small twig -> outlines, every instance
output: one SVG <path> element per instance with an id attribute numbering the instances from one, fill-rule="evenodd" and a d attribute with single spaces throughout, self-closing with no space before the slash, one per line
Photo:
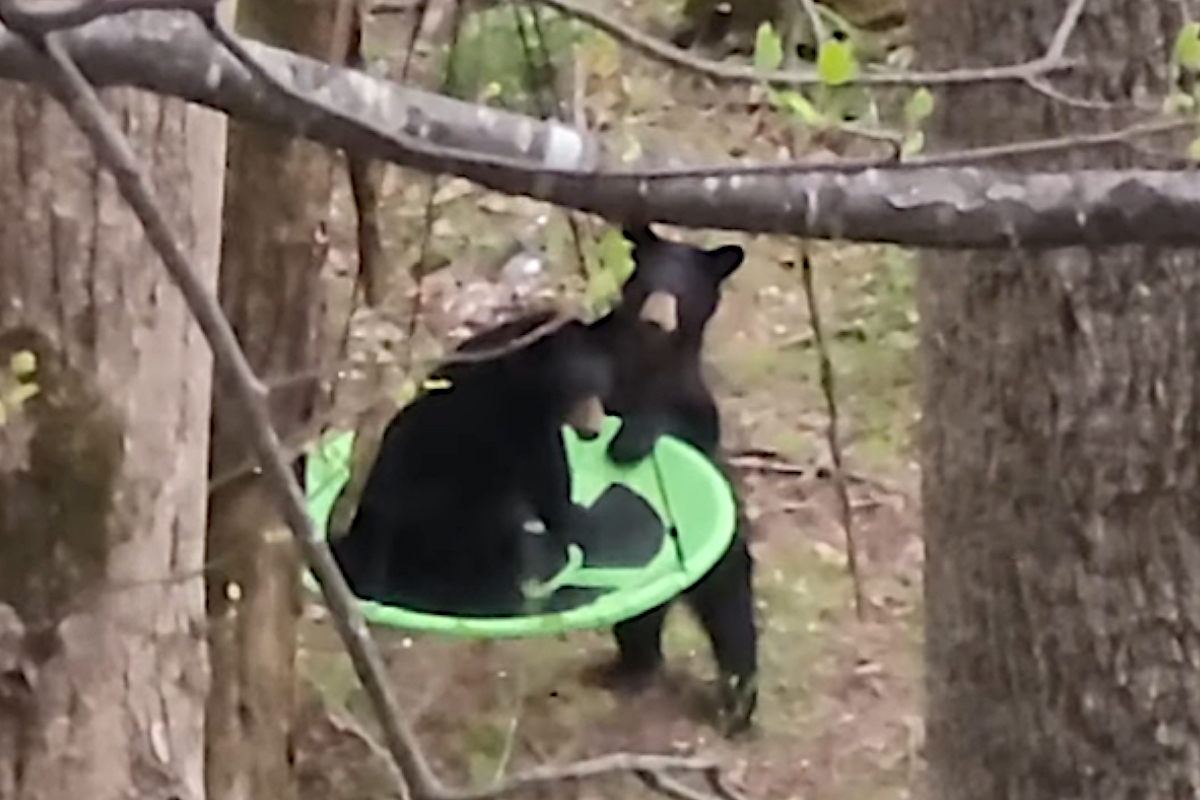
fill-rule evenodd
<path id="1" fill-rule="evenodd" d="M 55 34 L 47 34 L 42 41 L 58 99 L 92 145 L 101 163 L 112 173 L 124 200 L 130 205 L 209 344 L 220 379 L 241 411 L 250 441 L 263 466 L 266 483 L 279 502 L 285 520 L 296 539 L 303 558 L 319 584 L 336 627 L 379 720 L 387 749 L 408 789 L 417 800 L 488 800 L 542 784 L 626 772 L 675 770 L 715 770 L 716 763 L 707 759 L 644 755 L 617 754 L 556 768 L 537 768 L 489 787 L 460 789 L 445 788 L 431 768 L 411 727 L 402 720 L 398 705 L 387 682 L 383 662 L 353 596 L 326 543 L 318 535 L 305 509 L 305 499 L 271 424 L 266 390 L 251 368 L 213 292 L 200 281 L 176 239 L 129 144 Z M 0 1 L 0 23 L 12 29 L 6 5 Z"/>
<path id="2" fill-rule="evenodd" d="M 343 150 L 356 218 L 357 268 L 354 281 L 355 290 L 361 288 L 364 301 L 369 307 L 377 307 L 384 302 L 386 266 L 379 217 L 379 182 L 372 159 L 365 158 L 349 150 Z M 364 69 L 366 64 L 362 51 L 363 23 L 362 0 L 337 0 L 330 44 L 330 63 L 340 63 L 352 69 Z M 354 299 L 352 294 L 349 317 L 353 315 Z"/>
<path id="3" fill-rule="evenodd" d="M 1067 44 L 1076 27 L 1088 0 L 1071 0 L 1042 59 L 1048 62 L 1058 61 L 1064 58 Z"/>
<path id="4" fill-rule="evenodd" d="M 513 690 L 513 709 L 506 730 L 503 748 L 497 761 L 493 776 L 493 782 L 501 781 L 508 769 L 514 750 L 524 702 L 525 671 L 519 663 L 515 669 L 515 686 Z"/>
<path id="5" fill-rule="evenodd" d="M 1160 118 L 1101 133 L 1069 135 L 1004 144 L 983 146 L 898 160 L 887 157 L 878 157 L 833 161 L 806 159 L 770 163 L 723 165 L 700 167 L 612 170 L 605 173 L 606 177 L 633 178 L 648 181 L 693 178 L 724 178 L 807 173 L 854 173 L 869 169 L 897 171 L 952 167 L 975 166 L 994 161 L 1032 155 L 1048 155 L 1114 145 L 1130 146 L 1135 139 L 1193 129 L 1198 125 L 1193 118 L 1165 119 Z M 545 169 L 541 173 L 553 174 L 553 170 Z M 518 169 L 529 170 L 529 166 L 521 165 Z"/>
<path id="6" fill-rule="evenodd" d="M 429 1 L 427 0 L 389 0 L 386 2 L 379 2 L 372 5 L 369 12 L 373 16 L 381 16 L 405 14 L 417 11 Z"/>
<path id="7" fill-rule="evenodd" d="M 708 783 L 714 794 L 722 800 L 744 800 L 743 796 L 738 792 L 729 786 L 723 775 L 719 769 L 711 769 L 704 772 L 705 776 Z"/>
<path id="8" fill-rule="evenodd" d="M 444 670 L 437 673 L 436 679 L 427 684 L 420 698 L 411 708 L 410 718 L 414 724 L 419 720 L 424 717 L 427 712 L 434 707 L 436 703 L 442 696 L 451 678 L 450 672 Z"/>
<path id="9" fill-rule="evenodd" d="M 800 7 L 808 17 L 813 29 L 813 35 L 818 44 L 824 42 L 826 37 L 825 27 L 819 11 L 814 0 L 799 0 Z"/>
<path id="10" fill-rule="evenodd" d="M 560 118 L 563 105 L 556 82 L 550 82 L 548 86 L 538 81 L 549 78 L 552 67 L 549 52 L 536 3 L 530 3 L 530 11 L 537 42 L 537 57 L 527 35 L 521 13 L 522 5 L 514 4 L 512 8 L 526 63 L 526 85 L 538 108 L 539 114 L 544 118 Z M 568 209 L 562 211 L 568 225 L 575 251 L 579 274 L 586 283 L 588 276 L 583 244 L 584 240 L 579 213 Z M 580 132 L 584 131 L 586 127 L 580 126 Z"/>
<path id="11" fill-rule="evenodd" d="M 834 471 L 822 465 L 812 468 L 797 464 L 772 451 L 755 449 L 736 453 L 727 460 L 730 466 L 737 470 L 789 476 L 803 477 L 811 475 L 819 480 L 831 476 Z M 842 469 L 842 473 L 848 482 L 862 485 L 878 492 L 906 498 L 910 493 L 900 486 L 881 478 L 867 475 L 851 470 Z"/>
<path id="12" fill-rule="evenodd" d="M 552 333 L 576 317 L 561 313 L 501 346 L 463 353 L 450 353 L 438 358 L 416 360 L 410 365 L 409 372 L 445 365 L 483 362 L 500 357 L 528 345 Z M 290 462 L 306 453 L 314 440 L 318 439 L 334 417 L 343 416 L 358 418 L 382 402 L 378 397 L 356 404 L 349 409 L 335 407 L 322 414 L 317 414 L 300 428 L 285 435 L 281 441 L 282 452 Z M 254 454 L 247 454 L 241 460 L 210 477 L 208 489 L 210 494 L 246 475 L 258 472 L 260 462 Z M 292 385 L 299 381 L 324 377 L 328 374 L 327 368 L 315 368 L 294 373 L 264 385 L 268 392 Z"/>
<path id="13" fill-rule="evenodd" d="M 489 800 L 518 793 L 538 786 L 572 780 L 592 779 L 626 773 L 662 773 L 672 770 L 682 770 L 704 772 L 717 767 L 708 759 L 673 756 L 618 753 L 586 760 L 559 767 L 548 766 L 531 769 L 517 776 L 477 790 L 468 789 L 455 791 L 453 795 L 445 800 Z"/>
<path id="14" fill-rule="evenodd" d="M 400 83 L 406 83 L 416 54 L 416 45 L 426 21 L 426 16 L 430 10 L 431 4 L 430 0 L 411 0 L 404 11 L 416 11 L 416 17 L 410 30 L 404 57 L 399 76 Z M 371 13 L 386 13 L 382 7 L 377 5 L 372 9 Z"/>
<path id="15" fill-rule="evenodd" d="M 1052 63 L 1064 60 L 1066 47 L 1079 22 L 1087 0 L 1071 0 L 1042 59 L 1044 62 Z M 1055 100 L 1074 107 L 1100 109 L 1116 105 L 1098 101 L 1089 101 L 1073 98 L 1059 91 L 1050 84 L 1045 74 L 1032 74 L 1026 76 L 1024 81 L 1030 88 Z"/>
<path id="16" fill-rule="evenodd" d="M 410 375 L 414 368 L 417 329 L 424 311 L 423 300 L 427 261 L 429 257 L 433 234 L 436 195 L 441 185 L 441 175 L 434 173 L 425 176 L 425 189 L 426 193 L 418 252 L 415 260 L 409 269 L 409 274 L 413 279 L 413 302 L 409 312 L 406 328 L 405 355 L 405 372 Z M 447 57 L 441 80 L 441 87 L 444 92 L 454 84 L 459 55 L 458 48 L 465 12 L 465 0 L 454 0 L 454 11 L 450 29 L 450 40 L 447 46 Z M 417 40 L 430 5 L 426 2 L 422 7 L 411 34 L 402 69 L 402 81 L 406 78 L 414 57 Z"/>
<path id="17" fill-rule="evenodd" d="M 636 775 L 647 787 L 654 791 L 677 800 L 711 800 L 711 796 L 704 792 L 695 789 L 665 773 L 648 771 L 637 771 Z"/>
<path id="18" fill-rule="evenodd" d="M 513 339 L 502 346 L 477 351 L 461 352 L 452 352 L 440 359 L 439 363 L 444 365 L 459 364 L 473 364 L 491 360 L 525 347 L 553 333 L 571 321 L 577 319 L 574 315 L 561 313 L 556 314 L 526 333 Z"/>
<path id="19" fill-rule="evenodd" d="M 398 796 L 403 800 L 410 800 L 411 796 L 402 775 L 398 773 L 395 761 L 386 748 L 349 713 L 336 708 L 326 707 L 326 714 L 330 724 L 337 732 L 352 736 L 362 742 L 371 752 L 374 757 L 382 761 L 399 789 Z"/>
<path id="20" fill-rule="evenodd" d="M 1100 111 L 1108 111 L 1120 109 L 1124 107 L 1135 108 L 1134 104 L 1126 102 L 1122 103 L 1106 101 L 1088 100 L 1071 96 L 1055 88 L 1043 77 L 1035 77 L 1026 81 L 1027 85 L 1035 91 L 1053 100 L 1069 107 Z"/>
<path id="21" fill-rule="evenodd" d="M 308 453 L 314 441 L 318 440 L 334 417 L 339 415 L 338 409 L 330 409 L 324 413 L 315 415 L 300 428 L 281 438 L 280 445 L 284 458 L 291 462 Z M 208 494 L 212 494 L 244 476 L 261 472 L 260 461 L 254 454 L 248 454 L 242 459 L 210 477 L 208 483 Z M 374 397 L 371 401 L 362 403 L 357 407 L 349 411 L 343 410 L 339 413 L 355 418 L 359 417 L 376 406 L 382 401 Z"/>
<path id="22" fill-rule="evenodd" d="M 730 457 L 728 461 L 731 467 L 745 471 L 762 472 L 799 477 L 806 477 L 813 474 L 814 470 L 798 464 L 794 464 L 783 460 L 767 459 L 758 456 L 743 455 Z"/>
<path id="23" fill-rule="evenodd" d="M 827 439 L 834 468 L 832 474 L 840 508 L 840 518 L 846 540 L 847 562 L 853 586 L 856 614 L 861 621 L 865 618 L 866 607 L 861 578 L 858 567 L 857 548 L 853 531 L 853 513 L 843 469 L 843 462 L 838 433 L 838 412 L 832 364 L 823 336 L 820 314 L 813 283 L 811 264 L 807 248 L 801 244 L 801 276 L 808 307 L 815 346 L 818 355 L 820 371 L 820 381 L 827 405 L 828 413 Z"/>

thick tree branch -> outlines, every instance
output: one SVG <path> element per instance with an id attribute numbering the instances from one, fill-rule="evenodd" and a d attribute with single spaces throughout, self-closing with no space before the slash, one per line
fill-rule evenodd
<path id="1" fill-rule="evenodd" d="M 398 163 L 397 141 L 414 142 L 507 158 L 516 163 L 588 170 L 597 162 L 596 141 L 565 125 L 466 103 L 435 94 L 407 88 L 367 74 L 244 39 L 236 39 L 274 79 L 317 105 L 301 113 L 293 100 L 274 91 L 215 40 L 196 13 L 145 11 L 101 18 L 59 34 L 62 46 L 94 87 L 129 86 L 198 103 L 238 118 L 294 133 L 331 146 Z M 49 81 L 37 51 L 18 35 L 0 25 L 0 77 L 44 86 Z M 321 111 L 322 106 L 336 110 L 335 114 Z"/>
<path id="2" fill-rule="evenodd" d="M 63 34 L 63 46 L 88 77 L 103 85 L 128 85 L 176 96 L 363 155 L 427 171 L 457 174 L 502 193 L 526 195 L 621 222 L 636 217 L 680 225 L 947 248 L 1045 247 L 1142 243 L 1188 246 L 1200 245 L 1200 184 L 1187 173 L 1172 171 L 1086 171 L 1067 174 L 938 169 L 933 164 L 964 164 L 1047 147 L 1032 143 L 980 152 L 934 156 L 899 165 L 821 164 L 799 173 L 796 165 L 761 165 L 598 173 L 600 149 L 595 139 L 566 126 L 466 104 L 250 42 L 242 44 L 275 80 L 333 112 L 296 113 L 296 99 L 274 91 L 216 43 L 196 16 L 181 12 L 143 12 L 95 21 Z M 34 49 L 0 28 L 0 75 L 41 84 L 47 80 Z M 1129 134 L 1117 132 L 1050 144 L 1059 148 L 1120 144 Z"/>
<path id="3" fill-rule="evenodd" d="M 715 764 L 709 759 L 618 754 L 560 767 L 542 767 L 482 789 L 452 789 L 444 786 L 430 767 L 411 728 L 405 723 L 386 680 L 381 659 L 355 601 L 326 543 L 317 533 L 307 513 L 304 498 L 271 424 L 265 388 L 254 374 L 214 294 L 199 281 L 155 199 L 149 179 L 137 163 L 130 146 L 60 42 L 58 33 L 45 35 L 43 63 L 55 94 L 94 147 L 99 159 L 114 176 L 124 199 L 129 203 L 212 348 L 219 378 L 242 412 L 251 443 L 262 464 L 267 484 L 278 498 L 284 518 L 295 537 L 306 563 L 317 579 L 336 626 L 379 719 L 387 748 L 414 796 L 420 800 L 480 800 L 512 794 L 533 786 L 561 780 L 593 777 L 620 772 L 650 772 L 679 769 L 711 773 Z M 0 1 L 0 17 L 6 9 Z"/>
<path id="4" fill-rule="evenodd" d="M 214 41 L 200 20 L 187 13 L 142 12 L 95 21 L 63 35 L 69 54 L 82 60 L 85 74 L 107 85 L 134 85 L 194 101 L 329 144 L 426 171 L 458 174 L 503 193 L 527 195 L 622 222 L 634 217 L 682 225 L 938 247 L 1041 247 L 1151 243 L 1186 246 L 1200 243 L 1200 226 L 1193 225 L 1200 189 L 1185 173 L 1166 171 L 1092 171 L 1067 174 L 949 171 L 932 167 L 1053 149 L 1120 143 L 1130 135 L 1125 132 L 930 157 L 899 165 L 821 164 L 802 172 L 787 164 L 595 173 L 599 150 L 595 140 L 558 123 L 545 123 L 412 90 L 251 42 L 241 42 L 242 48 L 292 94 L 274 91 Z M 36 52 L 7 31 L 0 31 L 0 74 L 44 82 Z"/>
<path id="5" fill-rule="evenodd" d="M 134 11 L 144 10 L 191 11 L 207 15 L 215 12 L 214 8 L 221 0 L 106 0 L 102 3 L 89 0 L 31 0 L 27 2 L 11 0 L 5 4 L 5 17 L 11 27 L 31 35 L 43 35 L 83 25 L 100 18 L 125 14 Z"/>

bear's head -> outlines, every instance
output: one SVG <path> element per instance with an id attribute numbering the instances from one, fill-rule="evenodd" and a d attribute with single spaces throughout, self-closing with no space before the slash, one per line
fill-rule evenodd
<path id="1" fill-rule="evenodd" d="M 661 239 L 647 225 L 624 228 L 624 235 L 633 245 L 634 271 L 622 288 L 621 301 L 616 313 L 640 327 L 648 325 L 678 342 L 698 346 L 706 325 L 716 311 L 724 281 L 743 263 L 745 252 L 739 245 L 724 245 L 708 251 L 687 243 Z"/>
<path id="2" fill-rule="evenodd" d="M 613 378 L 610 356 L 588 333 L 587 326 L 576 318 L 561 322 L 556 311 L 549 309 L 528 313 L 476 335 L 456 348 L 456 355 L 465 360 L 451 359 L 431 376 L 484 393 L 489 397 L 496 415 L 533 424 L 569 425 L 585 439 L 593 439 L 599 434 L 605 415 L 602 399 L 610 389 Z"/>

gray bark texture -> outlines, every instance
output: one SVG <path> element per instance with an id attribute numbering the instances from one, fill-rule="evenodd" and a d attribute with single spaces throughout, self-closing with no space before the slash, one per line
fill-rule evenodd
<path id="1" fill-rule="evenodd" d="M 4 800 L 203 800 L 203 712 L 208 685 L 202 572 L 211 362 L 207 345 L 109 175 L 99 168 L 88 143 L 53 100 L 41 90 L 5 82 L 0 83 L 0 370 L 6 369 L 12 353 L 28 349 L 37 356 L 37 394 L 0 426 L 0 797 Z M 169 218 L 207 280 L 216 282 L 225 122 L 219 115 L 131 89 L 105 92 L 105 102 L 150 170 Z"/>
<path id="2" fill-rule="evenodd" d="M 1140 245 L 1103 251 L 925 253 L 918 285 L 924 386 L 922 450 L 926 528 L 927 755 L 934 800 L 1068 799 L 1149 800 L 1200 796 L 1200 258 L 1195 252 Z M 1164 96 L 1166 64 L 1185 4 L 1196 19 L 1199 4 L 1158 0 L 1090 0 L 1067 53 L 1087 60 L 1084 70 L 1056 87 L 1073 97 L 1119 104 Z M 1066 0 L 912 0 L 911 11 L 926 68 L 1007 63 L 1044 50 L 1067 4 Z M 1122 110 L 1073 108 L 1013 85 L 954 89 L 941 98 L 930 141 L 939 150 L 1085 131 L 1121 123 Z M 1125 166 L 1131 154 L 1117 149 L 1013 165 L 1047 169 Z"/>
<path id="3" fill-rule="evenodd" d="M 210 800 L 290 800 L 297 795 L 292 768 L 297 624 L 301 608 L 300 565 L 295 545 L 263 478 L 253 473 L 213 491 L 209 507 L 207 598 L 213 681 L 206 718 L 206 783 Z M 285 437 L 307 423 L 311 416 L 316 380 L 286 381 L 289 377 L 315 368 L 322 265 L 327 251 L 326 220 L 329 215 L 334 155 L 318 145 L 244 122 L 231 123 L 219 294 L 222 305 L 254 370 L 268 383 L 284 383 L 271 399 L 275 427 Z M 337 0 L 240 0 L 238 28 L 252 36 L 319 56 L 329 54 Z M 219 391 L 215 395 L 211 470 L 216 475 L 251 456 L 236 405 Z"/>

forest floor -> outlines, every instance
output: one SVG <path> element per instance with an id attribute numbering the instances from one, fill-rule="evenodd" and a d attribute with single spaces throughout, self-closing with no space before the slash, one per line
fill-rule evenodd
<path id="1" fill-rule="evenodd" d="M 613 642 L 603 631 L 517 641 L 444 640 L 376 630 L 399 696 L 441 774 L 449 781 L 479 783 L 529 767 L 615 752 L 710 753 L 724 760 L 730 782 L 752 800 L 876 800 L 922 796 L 921 541 L 917 471 L 913 461 L 917 373 L 912 257 L 892 247 L 811 245 L 818 302 L 833 363 L 861 573 L 869 605 L 864 621 L 856 616 L 835 492 L 817 469 L 829 464 L 826 411 L 807 306 L 796 261 L 798 241 L 781 238 L 661 228 L 659 232 L 708 245 L 735 241 L 747 247 L 746 265 L 732 278 L 707 338 L 707 358 L 724 419 L 727 449 L 771 453 L 740 460 L 752 518 L 761 622 L 761 701 L 756 733 L 733 743 L 717 737 L 710 723 L 713 668 L 704 637 L 681 605 L 671 614 L 667 635 L 668 676 L 636 701 L 612 695 L 584 681 L 586 668 L 613 655 Z M 589 124 L 618 147 L 714 161 L 736 154 L 761 159 L 786 157 L 787 122 L 748 101 L 748 90 L 721 88 L 681 75 L 595 36 L 582 51 L 589 67 L 583 102 Z M 434 341 L 467 317 L 488 317 L 500 288 L 480 276 L 519 230 L 540 215 L 547 249 L 545 285 L 571 285 L 574 266 L 565 214 L 541 203 L 491 194 L 458 180 L 441 180 L 435 198 L 429 261 L 453 264 L 425 281 L 421 331 Z M 354 800 L 386 796 L 386 771 L 356 731 L 375 729 L 337 635 L 315 612 L 306 615 L 301 671 L 307 689 L 297 754 L 305 800 Z M 414 173 L 391 170 L 384 185 L 388 259 L 403 271 L 418 259 L 429 180 Z M 399 362 L 407 307 L 356 315 L 354 344 Z M 624 777 L 549 788 L 545 796 L 591 798 L 646 796 L 638 781 Z M 336 232 L 332 271 L 344 276 L 354 259 L 346 223 Z M 329 315 L 345 324 L 346 309 L 334 304 Z M 599 236 L 606 227 L 591 219 L 584 228 Z M 342 223 L 350 212 L 341 198 Z"/>

